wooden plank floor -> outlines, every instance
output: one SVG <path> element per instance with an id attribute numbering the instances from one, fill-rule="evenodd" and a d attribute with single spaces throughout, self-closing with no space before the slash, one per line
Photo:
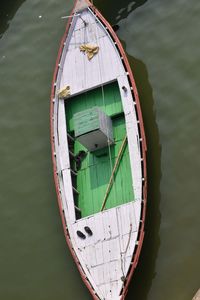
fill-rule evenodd
<path id="1" fill-rule="evenodd" d="M 101 208 L 106 191 L 107 186 L 109 181 L 112 170 L 110 164 L 109 153 L 109 149 L 104 149 L 106 150 L 102 150 L 102 156 L 98 157 L 95 153 L 89 153 L 87 158 L 78 174 L 77 183 L 77 187 L 79 191 L 79 198 L 78 205 L 81 210 L 83 217 L 99 212 Z M 117 171 L 115 176 L 114 183 L 108 196 L 105 208 L 108 209 L 134 200 L 134 197 L 132 185 L 132 180 L 130 166 L 130 162 L 128 150 L 128 146 L 125 149 Z M 112 168 L 113 168 L 115 161 L 123 140 L 118 137 L 116 133 L 117 132 L 124 136 L 125 134 L 125 130 L 124 121 L 122 117 L 113 121 L 113 124 L 116 142 L 115 141 L 115 145 L 111 146 Z"/>
<path id="2" fill-rule="evenodd" d="M 112 116 L 113 130 L 115 144 L 108 148 L 88 153 L 86 158 L 82 161 L 81 168 L 78 172 L 76 187 L 79 193 L 77 206 L 81 209 L 81 216 L 84 217 L 91 215 L 100 211 L 106 191 L 107 186 L 121 145 L 126 134 L 125 121 L 124 116 L 122 113 L 122 105 L 118 86 L 117 82 L 114 82 L 104 87 L 104 92 L 106 100 L 106 105 L 102 101 L 102 89 L 101 87 L 72 98 L 66 102 L 67 126 L 71 133 L 74 130 L 73 117 L 75 113 L 79 112 L 92 107 L 97 106 L 109 115 Z M 111 208 L 134 200 L 134 196 L 132 184 L 132 180 L 128 147 L 126 146 L 115 177 L 113 185 L 107 200 L 105 208 Z M 80 150 L 88 151 L 77 141 L 75 141 L 74 154 L 78 154 Z M 112 157 L 108 157 L 110 153 Z"/>
<path id="3" fill-rule="evenodd" d="M 76 235 L 75 239 L 77 242 L 82 259 L 86 262 L 88 270 L 95 282 L 99 290 L 105 299 L 120 299 L 119 294 L 123 284 L 121 278 L 127 274 L 130 264 L 133 250 L 136 244 L 137 236 L 138 223 L 136 219 L 135 202 L 131 202 L 121 206 L 108 210 L 90 217 L 78 220 L 73 226 L 75 232 L 78 230 L 84 232 L 84 226 L 89 226 L 94 234 L 91 236 L 86 235 L 86 239 L 82 240 Z"/>
<path id="4" fill-rule="evenodd" d="M 71 95 L 76 94 L 82 91 L 99 85 L 103 83 L 108 82 L 114 79 L 119 75 L 123 73 L 123 69 L 121 64 L 115 64 L 115 56 L 118 54 L 115 49 L 112 45 L 108 36 L 102 28 L 100 24 L 96 23 L 92 15 L 88 12 L 83 12 L 82 17 L 88 24 L 87 26 L 84 26 L 83 21 L 78 17 L 69 45 L 67 54 L 63 68 L 63 71 L 61 81 L 61 88 L 67 85 L 71 86 Z M 91 61 L 88 60 L 83 52 L 80 52 L 79 45 L 88 43 L 99 46 L 99 51 L 97 55 L 95 55 Z"/>

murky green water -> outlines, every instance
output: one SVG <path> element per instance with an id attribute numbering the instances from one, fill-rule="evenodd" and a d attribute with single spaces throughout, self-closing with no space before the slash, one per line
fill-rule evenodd
<path id="1" fill-rule="evenodd" d="M 199 150 L 200 146 L 199 134 L 200 122 L 200 86 L 199 82 L 200 70 L 200 40 L 199 36 L 200 20 L 200 0 L 178 0 L 118 1 L 114 0 L 106 1 L 95 0 L 95 3 L 111 23 L 117 23 L 121 26 L 118 33 L 127 52 L 138 86 L 142 107 L 148 143 L 148 167 L 149 185 L 148 210 L 145 241 L 139 265 L 131 284 L 127 300 L 190 300 L 200 285 L 200 220 L 199 216 L 200 202 L 199 198 L 200 190 L 199 180 L 200 162 Z M 20 1 L 1 1 L 0 6 L 0 138 L 1 170 L 0 177 L 0 300 L 47 300 L 64 299 L 87 300 L 92 299 L 81 280 L 65 243 L 57 206 L 52 175 L 49 135 L 49 100 L 51 80 L 60 39 L 64 31 L 66 20 L 60 20 L 61 16 L 69 14 L 73 4 L 73 0 L 47 1 L 34 0 Z"/>

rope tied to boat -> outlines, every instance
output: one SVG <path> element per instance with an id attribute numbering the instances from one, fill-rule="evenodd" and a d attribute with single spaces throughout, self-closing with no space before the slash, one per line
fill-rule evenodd
<path id="1" fill-rule="evenodd" d="M 58 93 L 58 97 L 59 99 L 63 99 L 70 96 L 71 92 L 70 94 L 70 86 L 65 86 L 64 88 L 60 89 Z"/>

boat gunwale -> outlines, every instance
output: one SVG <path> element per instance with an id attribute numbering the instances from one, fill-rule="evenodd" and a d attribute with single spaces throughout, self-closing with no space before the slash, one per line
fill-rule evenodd
<path id="1" fill-rule="evenodd" d="M 138 245 L 133 254 L 133 258 L 128 272 L 127 273 L 126 280 L 122 288 L 120 296 L 120 300 L 124 300 L 128 291 L 128 287 L 138 262 L 144 238 L 144 228 L 146 212 L 147 198 L 147 183 L 146 154 L 147 148 L 144 127 L 140 103 L 137 89 L 133 74 L 126 55 L 121 43 L 118 37 L 109 23 L 95 6 L 87 0 L 85 0 L 88 4 L 88 9 L 98 18 L 111 38 L 122 59 L 122 61 L 125 71 L 127 71 L 127 75 L 130 86 L 132 89 L 133 98 L 135 102 L 136 115 L 138 116 L 138 132 L 140 135 L 141 163 L 143 177 L 142 184 L 142 196 L 141 207 L 140 226 L 138 230 L 138 235 L 137 239 Z M 77 266 L 83 280 L 94 300 L 100 299 L 97 295 L 91 283 L 87 279 L 87 277 L 82 267 L 72 244 L 69 234 L 68 229 L 62 207 L 62 200 L 59 185 L 59 180 L 57 172 L 57 165 L 55 155 L 54 130 L 54 123 L 53 119 L 54 113 L 54 109 L 55 85 L 59 70 L 59 65 L 65 45 L 65 41 L 69 32 L 75 11 L 78 0 L 76 0 L 65 30 L 64 34 L 61 40 L 53 76 L 50 101 L 50 134 L 52 154 L 53 169 L 54 179 L 56 190 L 58 204 L 64 232 L 65 238 L 73 258 Z"/>

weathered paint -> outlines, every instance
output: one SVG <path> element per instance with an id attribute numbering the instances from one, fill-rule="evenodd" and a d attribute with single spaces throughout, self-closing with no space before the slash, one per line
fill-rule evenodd
<path id="1" fill-rule="evenodd" d="M 74 182 L 75 186 L 79 193 L 76 205 L 80 208 L 82 218 L 91 215 L 100 211 L 106 191 L 106 190 L 118 153 L 126 132 L 124 116 L 122 113 L 122 107 L 118 84 L 115 82 L 95 89 L 86 93 L 73 97 L 66 102 L 66 112 L 68 127 L 71 133 L 74 129 L 73 118 L 74 114 L 83 110 L 97 106 L 101 108 L 106 114 L 112 117 L 113 132 L 115 143 L 109 147 L 93 152 L 89 152 L 83 160 L 81 164 L 81 168 L 78 172 L 76 182 Z M 116 173 L 114 177 L 114 183 L 107 199 L 105 208 L 108 209 L 134 200 L 134 195 L 132 185 L 132 180 L 128 147 L 126 147 L 121 159 Z M 87 151 L 76 139 L 73 152 L 76 156 L 81 150 Z M 102 88 L 105 99 L 105 104 L 102 98 Z"/>
<path id="2" fill-rule="evenodd" d="M 146 144 L 142 119 L 138 95 L 133 76 L 125 54 L 120 42 L 116 35 L 109 24 L 95 7 L 92 6 L 90 2 L 86 0 L 94 13 L 101 21 L 104 26 L 107 27 L 107 32 L 115 42 L 115 43 L 120 55 L 122 58 L 125 69 L 128 73 L 129 81 L 132 88 L 133 95 L 136 103 L 136 108 L 139 121 L 138 125 L 140 132 L 142 157 L 143 161 L 142 165 L 143 175 L 144 176 L 142 197 L 143 199 L 142 211 L 140 219 L 141 225 L 138 234 L 138 246 L 135 252 L 132 260 L 131 267 L 127 275 L 126 281 L 120 295 L 121 300 L 125 299 L 126 294 L 129 283 L 132 276 L 135 268 L 137 264 L 143 241 L 144 235 L 144 224 L 146 208 L 147 187 L 146 168 Z M 63 214 L 62 205 L 62 201 L 60 193 L 59 184 L 59 180 L 57 172 L 57 165 L 55 157 L 54 126 L 53 120 L 54 108 L 55 87 L 54 82 L 55 84 L 57 78 L 60 60 L 62 52 L 64 46 L 64 42 L 70 26 L 71 19 L 69 19 L 68 25 L 59 50 L 56 66 L 53 79 L 51 97 L 51 110 L 50 112 L 51 130 L 52 160 L 53 160 L 54 171 L 54 175 L 56 187 L 56 191 L 58 196 L 58 202 L 62 221 L 66 240 L 79 270 L 81 275 L 93 298 L 94 299 L 99 299 L 92 286 L 88 281 L 82 268 L 75 252 L 73 248 L 66 225 L 67 225 Z"/>
<path id="3" fill-rule="evenodd" d="M 103 111 L 109 116 L 111 117 L 122 112 L 123 112 L 120 94 L 119 92 L 119 88 L 117 83 L 115 80 L 115 82 L 102 86 L 104 87 L 99 87 L 76 96 L 72 97 L 68 99 L 65 104 L 66 108 L 67 124 L 68 131 L 70 132 L 74 130 L 73 117 L 74 114 L 96 106 L 100 108 Z M 104 97 L 102 94 L 103 91 Z"/>

